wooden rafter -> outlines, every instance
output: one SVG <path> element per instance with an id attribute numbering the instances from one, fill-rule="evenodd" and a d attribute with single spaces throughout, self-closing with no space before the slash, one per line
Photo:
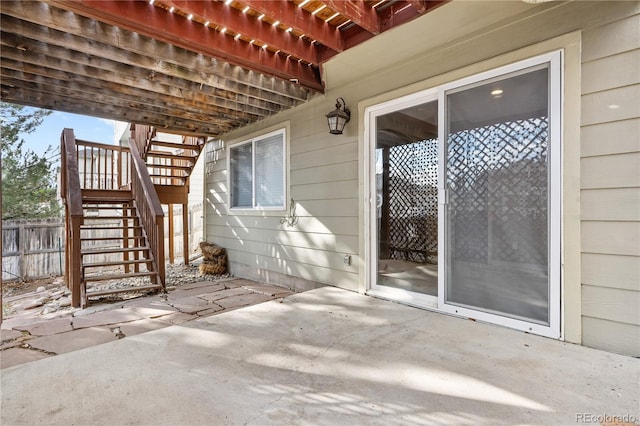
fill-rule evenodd
<path id="1" fill-rule="evenodd" d="M 353 0 L 349 1 L 339 0 L 323 0 L 323 3 L 343 16 L 349 19 L 357 25 L 374 35 L 380 33 L 381 29 L 379 19 L 376 10 L 366 4 L 364 0 Z"/>
<path id="2" fill-rule="evenodd" d="M 342 52 L 345 48 L 344 40 L 340 32 L 336 27 L 318 19 L 303 9 L 298 7 L 294 3 L 287 1 L 272 1 L 266 2 L 262 0 L 245 0 L 243 4 L 271 18 L 271 20 L 276 20 L 286 27 L 294 29 L 332 50 L 335 52 Z"/>
<path id="3" fill-rule="evenodd" d="M 224 28 L 231 33 L 240 34 L 246 39 L 258 41 L 272 47 L 273 51 L 280 50 L 282 56 L 291 55 L 296 58 L 301 59 L 316 66 L 319 64 L 319 56 L 316 48 L 311 44 L 280 29 L 275 26 L 232 7 L 227 6 L 223 2 L 211 1 L 167 0 L 162 2 L 168 6 L 177 8 L 185 13 L 200 17 L 212 27 Z"/>
<path id="4" fill-rule="evenodd" d="M 241 41 L 196 23 L 181 15 L 172 13 L 162 8 L 156 7 L 146 2 L 131 0 L 107 0 L 101 1 L 79 0 L 49 0 L 48 3 L 84 16 L 131 31 L 148 36 L 185 49 L 198 52 L 262 72 L 267 72 L 289 80 L 294 79 L 300 84 L 313 90 L 322 91 L 323 87 L 316 68 L 296 61 L 290 61 L 286 56 L 277 54 L 252 44 Z"/>
<path id="5" fill-rule="evenodd" d="M 0 100 L 9 102 L 150 125 L 179 133 L 216 136 L 276 114 L 307 101 L 323 88 L 319 66 L 329 58 L 374 36 L 443 4 L 447 0 L 347 0 L 235 0 L 231 2 L 195 0 L 45 0 L 36 1 L 2 0 L 0 4 Z"/>
<path id="6" fill-rule="evenodd" d="M 259 78 L 245 69 L 192 53 L 186 50 L 168 45 L 151 38 L 142 36 L 82 17 L 72 13 L 37 2 L 18 2 L 2 1 L 2 30 L 20 34 L 33 39 L 49 42 L 81 52 L 95 52 L 99 50 L 101 55 L 113 60 L 138 66 L 147 70 L 151 73 L 161 73 L 188 79 L 199 84 L 204 84 L 287 106 L 296 106 L 291 102 L 308 100 L 308 92 L 301 87 L 272 77 L 263 76 Z M 44 19 L 47 26 L 37 24 Z"/>

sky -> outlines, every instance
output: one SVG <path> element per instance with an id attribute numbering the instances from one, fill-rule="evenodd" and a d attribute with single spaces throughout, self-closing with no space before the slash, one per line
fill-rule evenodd
<path id="1" fill-rule="evenodd" d="M 110 144 L 114 144 L 115 120 L 110 120 L 80 115 L 56 111 L 45 118 L 40 126 L 33 132 L 29 134 L 22 134 L 21 138 L 25 140 L 25 147 L 35 152 L 40 155 L 44 154 L 50 144 L 54 148 L 59 148 L 60 141 L 60 137 L 64 128 L 69 128 L 73 129 L 76 138 L 94 142 Z"/>

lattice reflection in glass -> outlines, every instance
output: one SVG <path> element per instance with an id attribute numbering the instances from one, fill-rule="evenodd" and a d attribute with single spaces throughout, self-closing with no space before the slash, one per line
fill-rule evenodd
<path id="1" fill-rule="evenodd" d="M 547 185 L 548 121 L 545 116 L 496 124 L 463 131 L 448 136 L 447 186 L 449 193 L 449 211 L 453 213 L 450 239 L 451 237 L 456 259 L 477 262 L 513 262 L 543 265 L 547 263 Z M 477 241 L 484 241 L 486 246 L 479 245 Z"/>
<path id="2" fill-rule="evenodd" d="M 400 259 L 420 262 L 437 263 L 438 236 L 437 238 L 438 222 L 437 184 L 438 180 L 438 148 L 437 139 L 432 139 L 391 147 L 389 155 L 389 196 L 390 222 L 389 226 L 390 254 L 392 259 Z"/>

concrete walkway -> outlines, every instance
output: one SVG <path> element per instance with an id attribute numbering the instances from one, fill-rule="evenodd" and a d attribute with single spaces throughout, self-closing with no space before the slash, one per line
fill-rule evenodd
<path id="1" fill-rule="evenodd" d="M 640 360 L 547 339 L 491 325 L 450 317 L 327 287 L 176 325 L 2 370 L 2 400 L 0 424 L 100 425 L 296 425 L 478 425 L 623 424 L 640 419 Z"/>

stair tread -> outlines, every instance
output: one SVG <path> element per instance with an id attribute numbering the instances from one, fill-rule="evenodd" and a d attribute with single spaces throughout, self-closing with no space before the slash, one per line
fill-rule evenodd
<path id="1" fill-rule="evenodd" d="M 84 225 L 80 227 L 80 230 L 92 229 L 103 230 L 112 229 L 116 230 L 131 229 L 138 229 L 143 227 L 139 225 L 123 226 L 84 226 Z"/>
<path id="2" fill-rule="evenodd" d="M 150 177 L 155 178 L 174 179 L 178 179 L 185 180 L 189 177 L 187 176 L 172 176 L 164 175 L 150 174 Z"/>
<path id="3" fill-rule="evenodd" d="M 149 259 L 135 259 L 137 260 L 117 261 L 95 262 L 89 263 L 85 263 L 81 266 L 84 268 L 87 268 L 107 266 L 128 265 L 141 264 L 146 263 L 150 263 L 153 261 Z"/>
<path id="4" fill-rule="evenodd" d="M 114 274 L 110 274 L 91 276 L 85 276 L 84 279 L 85 282 L 103 281 L 110 280 L 116 280 L 129 278 L 133 278 L 157 275 L 157 272 L 136 272 L 132 273 Z"/>
<path id="5" fill-rule="evenodd" d="M 186 170 L 192 170 L 193 166 L 168 165 L 148 164 L 147 163 L 147 167 L 150 169 L 163 169 Z"/>
<path id="6" fill-rule="evenodd" d="M 97 250 L 81 250 L 81 255 L 87 255 L 102 254 L 132 252 L 138 251 L 149 250 L 149 246 L 139 246 L 141 247 L 120 248 L 116 248 Z"/>
<path id="7" fill-rule="evenodd" d="M 161 146 L 170 148 L 181 149 L 187 149 L 200 151 L 203 145 L 186 144 L 177 142 L 173 142 L 157 140 L 151 140 L 150 143 L 151 146 Z"/>
<path id="8" fill-rule="evenodd" d="M 84 219 L 87 220 L 121 220 L 119 219 L 127 220 L 131 220 L 139 218 L 136 216 L 86 216 L 85 214 Z"/>
<path id="9" fill-rule="evenodd" d="M 168 151 L 163 151 L 151 150 L 147 152 L 147 156 L 150 156 L 160 158 L 173 158 L 183 160 L 187 160 L 195 162 L 198 156 L 192 155 L 187 155 L 175 153 L 172 153 Z"/>
<path id="10" fill-rule="evenodd" d="M 106 210 L 123 210 L 121 209 L 127 210 L 131 210 L 135 209 L 135 206 L 109 205 L 98 205 L 94 206 L 89 204 L 94 204 L 90 202 L 83 201 L 83 209 Z"/>
<path id="11" fill-rule="evenodd" d="M 83 237 L 79 239 L 82 241 L 99 241 L 118 240 L 124 240 L 125 238 L 126 237 L 120 236 L 116 237 Z M 125 239 L 144 239 L 144 236 L 129 236 Z M 95 229 L 93 228 L 86 228 L 89 229 Z"/>

